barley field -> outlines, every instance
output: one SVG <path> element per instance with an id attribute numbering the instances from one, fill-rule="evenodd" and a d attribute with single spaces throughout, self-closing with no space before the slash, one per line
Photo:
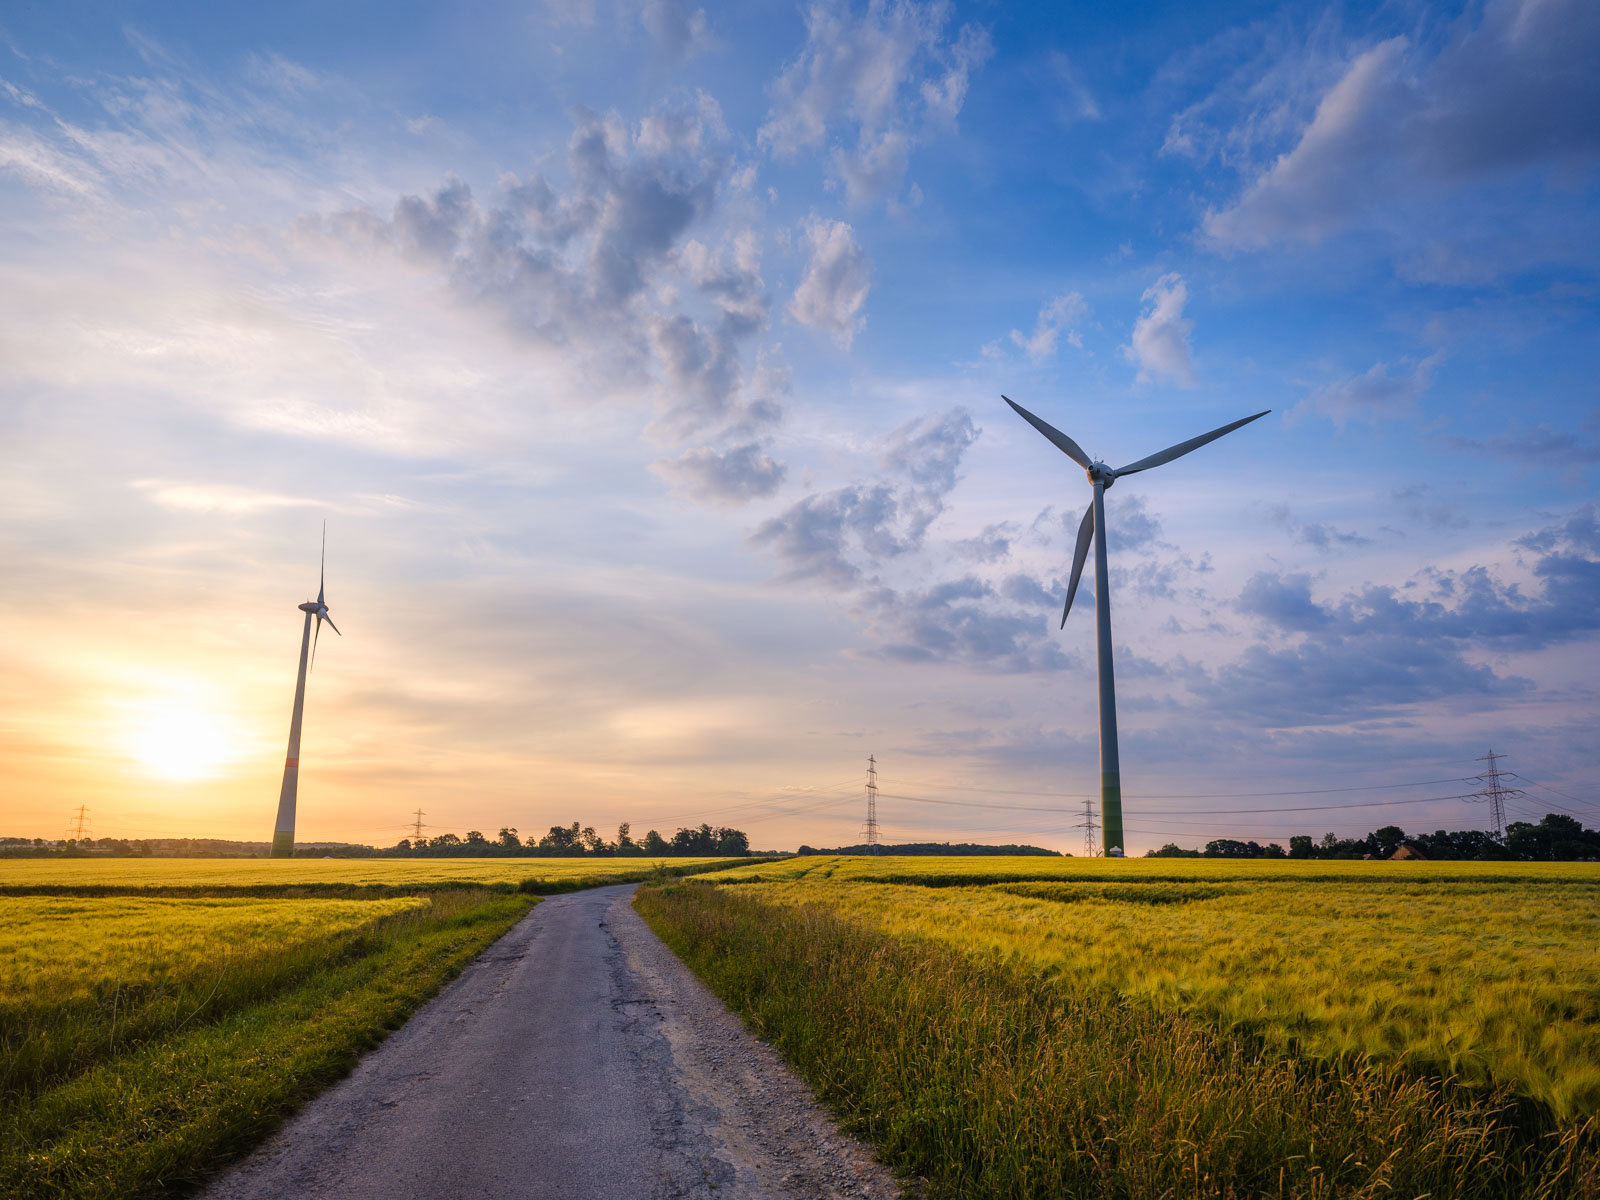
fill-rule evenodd
<path id="1" fill-rule="evenodd" d="M 42 887 L 271 887 L 319 884 L 402 887 L 440 883 L 517 885 L 529 880 L 544 883 L 585 883 L 595 878 L 642 879 L 653 871 L 701 868 L 737 860 L 679 857 L 659 859 L 630 857 L 552 859 L 528 858 L 354 859 L 193 859 L 156 858 L 0 859 L 0 891 Z"/>
<path id="2" fill-rule="evenodd" d="M 256 1144 L 302 1102 L 336 1079 L 550 892 L 716 869 L 730 859 L 642 859 L 95 859 L 0 859 L 0 1197 L 166 1197 L 183 1193 Z"/>
<path id="3" fill-rule="evenodd" d="M 809 857 L 734 869 L 711 880 L 641 891 L 637 906 L 662 936 L 897 1162 L 945 1195 L 1597 1196 L 1600 1183 L 1600 866 L 1577 864 Z"/>

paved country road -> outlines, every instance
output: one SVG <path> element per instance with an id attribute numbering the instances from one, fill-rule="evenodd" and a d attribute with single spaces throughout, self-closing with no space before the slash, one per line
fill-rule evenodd
<path id="1" fill-rule="evenodd" d="M 654 1198 L 899 1197 L 895 1179 L 864 1147 L 841 1134 L 769 1047 L 758 1041 L 682 966 L 633 911 L 630 886 L 601 888 L 547 899 L 360 1064 L 350 1076 L 311 1103 L 267 1144 L 205 1191 L 205 1200 L 531 1198 L 542 1200 L 650 1200 Z"/>

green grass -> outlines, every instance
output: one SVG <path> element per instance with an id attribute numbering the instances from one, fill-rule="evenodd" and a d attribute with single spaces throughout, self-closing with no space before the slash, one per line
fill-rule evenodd
<path id="1" fill-rule="evenodd" d="M 134 1197 L 178 1194 L 257 1142 L 300 1103 L 349 1070 L 362 1050 L 370 1048 L 527 912 L 537 899 L 515 892 L 458 885 L 418 896 L 360 900 L 107 897 L 9 897 L 0 904 L 0 1194 L 9 1197 Z"/>
<path id="2" fill-rule="evenodd" d="M 698 882 L 642 889 L 635 903 L 646 919 L 710 986 L 807 1077 L 850 1127 L 875 1142 L 898 1170 L 925 1180 L 933 1195 L 955 1197 L 1446 1197 L 1542 1200 L 1600 1195 L 1600 1142 L 1594 1118 L 1566 1121 L 1508 1088 L 1475 1088 L 1394 1062 L 1350 1053 L 1330 1059 L 1304 1057 L 1192 1013 L 1130 997 L 1109 986 L 1079 986 L 1021 956 L 966 941 L 891 930 L 888 922 L 866 920 L 820 895 L 782 901 L 782 887 L 729 887 Z M 1115 903 L 1101 899 L 1070 905 L 1005 895 L 1058 915 Z M 884 889 L 890 904 L 911 904 L 928 889 Z M 1198 904 L 1137 905 L 1146 916 L 1205 906 Z"/>

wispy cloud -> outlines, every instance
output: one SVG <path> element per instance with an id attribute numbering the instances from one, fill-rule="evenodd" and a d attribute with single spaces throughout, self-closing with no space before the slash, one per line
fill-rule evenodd
<path id="1" fill-rule="evenodd" d="M 870 0 L 864 13 L 853 12 L 847 3 L 817 0 L 806 8 L 807 42 L 800 55 L 772 84 L 773 106 L 758 135 L 759 143 L 783 159 L 833 143 L 830 161 L 835 178 L 843 182 L 851 203 L 869 204 L 894 195 L 906 176 L 912 145 L 953 124 L 963 106 L 971 75 L 992 54 L 988 34 L 980 27 L 968 24 L 946 39 L 950 7 L 942 3 L 919 3 L 915 0 Z"/>
<path id="2" fill-rule="evenodd" d="M 1130 344 L 1123 349 L 1125 359 L 1138 368 L 1138 380 L 1143 383 L 1166 378 L 1183 387 L 1195 387 L 1195 379 L 1191 338 L 1194 323 L 1183 315 L 1188 298 L 1187 285 L 1177 273 L 1168 273 L 1144 291 L 1142 298 L 1146 306 L 1134 324 Z"/>

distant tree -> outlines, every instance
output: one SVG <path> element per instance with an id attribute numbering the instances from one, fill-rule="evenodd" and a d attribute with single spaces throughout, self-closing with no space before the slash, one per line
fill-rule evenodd
<path id="1" fill-rule="evenodd" d="M 514 854 L 522 850 L 522 844 L 516 827 L 502 827 L 497 835 L 496 846 L 503 853 Z"/>
<path id="2" fill-rule="evenodd" d="M 652 856 L 660 856 L 669 853 L 671 848 L 668 842 L 654 829 L 650 829 L 640 844 L 644 854 Z"/>
<path id="3" fill-rule="evenodd" d="M 1197 858 L 1202 856 L 1199 850 L 1188 850 L 1170 842 L 1164 845 L 1159 849 L 1146 851 L 1145 858 Z"/>
<path id="4" fill-rule="evenodd" d="M 412 844 L 409 838 L 402 838 L 395 846 L 396 851 L 403 854 L 409 854 L 412 850 Z"/>
<path id="5" fill-rule="evenodd" d="M 1399 826 L 1390 825 L 1379 828 L 1366 839 L 1373 858 L 1389 858 L 1407 840 L 1404 832 Z"/>
<path id="6" fill-rule="evenodd" d="M 1202 856 L 1209 858 L 1254 858 L 1263 856 L 1263 848 L 1255 841 L 1241 841 L 1234 839 L 1217 839 L 1207 843 Z"/>
<path id="7" fill-rule="evenodd" d="M 1600 832 L 1587 830 L 1578 819 L 1564 814 L 1550 813 L 1537 825 L 1524 822 L 1514 822 L 1506 829 L 1505 846 L 1513 858 L 1536 861 L 1570 861 L 1600 856 Z"/>
<path id="8" fill-rule="evenodd" d="M 546 836 L 540 839 L 539 849 L 557 855 L 575 855 L 583 853 L 579 839 L 580 825 L 575 820 L 569 827 L 552 826 Z"/>
<path id="9" fill-rule="evenodd" d="M 1269 844 L 1263 848 L 1262 856 L 1266 858 L 1281 859 L 1287 857 L 1282 846 L 1275 842 Z"/>
<path id="10" fill-rule="evenodd" d="M 609 848 L 602 838 L 596 832 L 593 827 L 585 827 L 580 831 L 579 839 L 584 851 L 593 855 L 604 854 Z"/>
<path id="11" fill-rule="evenodd" d="M 633 840 L 630 835 L 631 827 L 628 822 L 621 822 L 618 827 L 615 847 L 617 855 L 628 856 L 637 855 L 640 851 L 640 847 Z"/>
<path id="12" fill-rule="evenodd" d="M 443 853 L 447 854 L 461 847 L 463 843 L 459 837 L 452 833 L 446 833 L 435 836 L 429 843 L 429 850 L 436 854 Z"/>
<path id="13" fill-rule="evenodd" d="M 1295 835 L 1290 837 L 1288 857 L 1294 859 L 1307 859 L 1313 857 L 1316 852 L 1313 840 L 1309 835 Z"/>
<path id="14" fill-rule="evenodd" d="M 680 828 L 674 835 L 671 845 L 671 852 L 676 855 L 709 857 L 717 854 L 718 839 L 717 832 L 708 824 L 703 824 L 696 828 Z"/>
<path id="15" fill-rule="evenodd" d="M 716 831 L 717 839 L 716 855 L 727 857 L 743 857 L 749 853 L 749 841 L 747 835 L 741 831 L 731 828 L 721 828 Z"/>

